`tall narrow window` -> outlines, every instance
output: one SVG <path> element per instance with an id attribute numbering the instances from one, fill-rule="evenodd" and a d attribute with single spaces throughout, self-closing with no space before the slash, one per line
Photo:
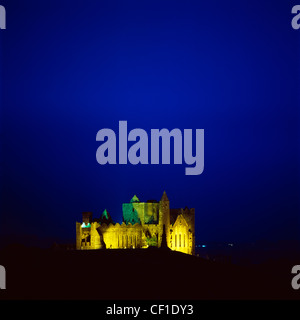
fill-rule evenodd
<path id="1" fill-rule="evenodd" d="M 177 247 L 177 233 L 175 236 L 175 247 Z"/>
<path id="2" fill-rule="evenodd" d="M 185 234 L 184 235 L 184 247 L 186 247 L 186 241 L 185 243 L 186 239 Z"/>
<path id="3" fill-rule="evenodd" d="M 179 234 L 179 247 L 181 247 L 181 234 Z"/>

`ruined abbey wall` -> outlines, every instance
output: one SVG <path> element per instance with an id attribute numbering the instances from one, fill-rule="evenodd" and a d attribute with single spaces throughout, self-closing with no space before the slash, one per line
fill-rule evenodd
<path id="1" fill-rule="evenodd" d="M 163 231 L 163 227 L 165 227 L 165 234 L 167 246 L 171 249 L 188 254 L 194 254 L 195 246 L 195 214 L 194 209 L 170 209 L 169 205 L 169 201 L 165 193 L 159 202 L 154 201 L 144 202 L 140 202 L 136 196 L 128 203 L 123 203 L 123 223 L 103 223 L 103 221 L 112 221 L 106 209 L 102 216 L 102 220 L 92 221 L 92 213 L 83 213 L 83 223 L 76 222 L 76 247 L 78 250 L 101 249 L 125 249 L 146 248 L 150 246 L 155 246 L 160 247 L 162 243 Z"/>

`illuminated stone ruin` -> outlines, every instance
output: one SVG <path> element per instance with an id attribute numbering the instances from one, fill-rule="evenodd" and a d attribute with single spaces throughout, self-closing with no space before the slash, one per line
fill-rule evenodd
<path id="1" fill-rule="evenodd" d="M 82 223 L 76 222 L 76 250 L 104 249 L 124 249 L 147 248 L 150 246 L 162 247 L 166 246 L 173 250 L 182 252 L 188 254 L 194 254 L 195 250 L 195 210 L 191 208 L 170 209 L 169 200 L 165 192 L 160 201 L 150 200 L 142 203 L 136 195 L 128 203 L 124 203 L 122 207 L 123 211 L 123 224 L 114 223 L 109 213 L 105 209 L 99 219 L 93 219 L 91 211 L 82 213 Z"/>

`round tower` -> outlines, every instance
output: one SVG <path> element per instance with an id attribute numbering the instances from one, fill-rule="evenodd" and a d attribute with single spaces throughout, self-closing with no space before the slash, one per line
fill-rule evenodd
<path id="1" fill-rule="evenodd" d="M 164 192 L 161 199 L 159 203 L 159 235 L 158 244 L 159 248 L 161 245 L 163 230 L 163 226 L 165 226 L 165 230 L 166 236 L 167 246 L 170 247 L 170 209 L 169 200 L 165 191 Z"/>

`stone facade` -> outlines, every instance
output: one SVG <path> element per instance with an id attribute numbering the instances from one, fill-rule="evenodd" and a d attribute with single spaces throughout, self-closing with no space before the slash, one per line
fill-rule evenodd
<path id="1" fill-rule="evenodd" d="M 131 199 L 130 203 L 124 203 L 122 207 L 123 211 L 123 224 L 114 223 L 109 213 L 105 210 L 99 219 L 92 219 L 92 212 L 83 212 L 82 223 L 76 222 L 76 250 L 103 249 L 113 249 L 146 248 L 150 246 L 154 246 L 161 247 L 165 242 L 170 249 L 188 254 L 195 254 L 195 210 L 186 208 L 184 209 L 170 209 L 169 200 L 165 192 L 160 201 L 150 200 L 146 202 L 142 202 L 135 196 Z"/>

